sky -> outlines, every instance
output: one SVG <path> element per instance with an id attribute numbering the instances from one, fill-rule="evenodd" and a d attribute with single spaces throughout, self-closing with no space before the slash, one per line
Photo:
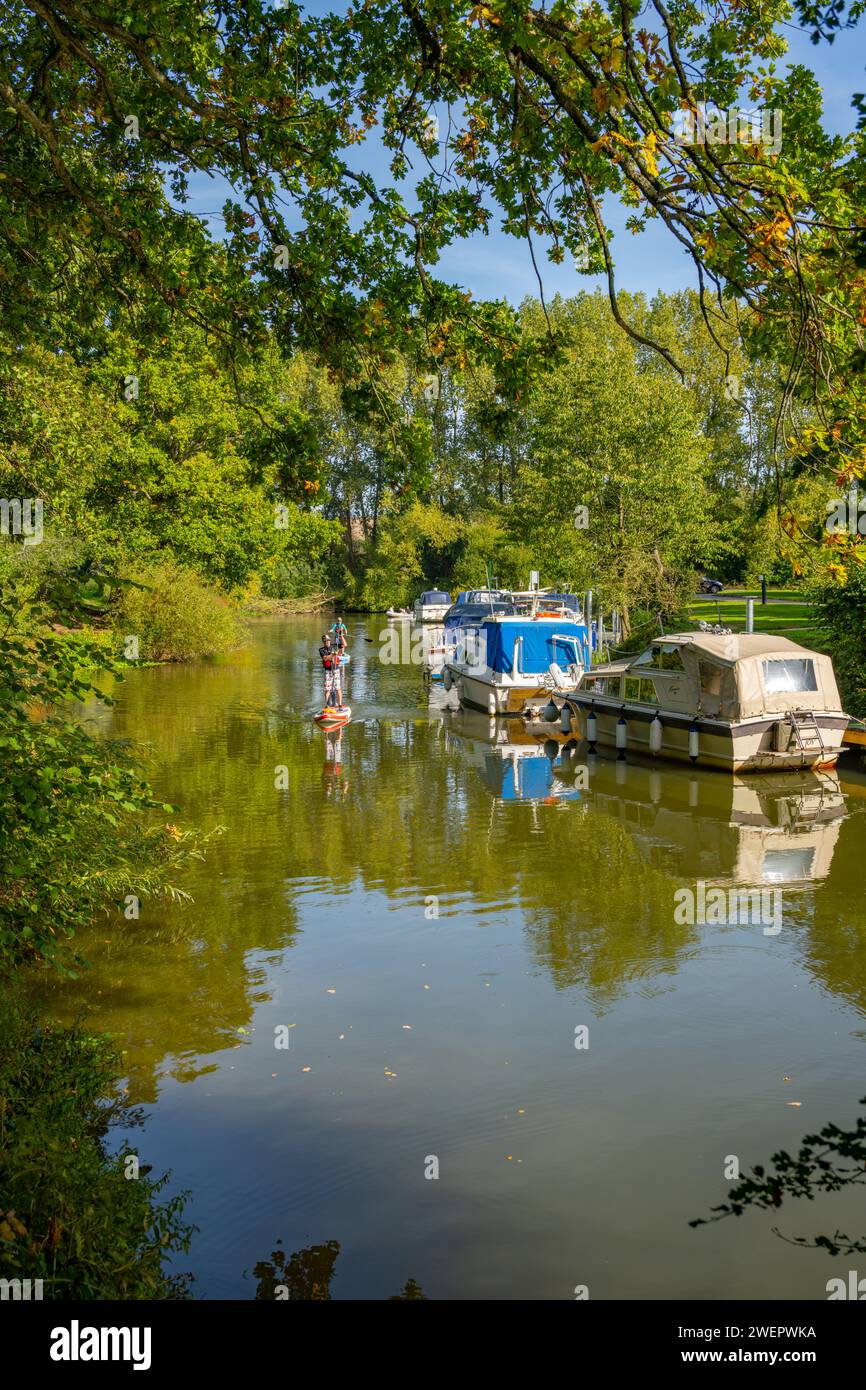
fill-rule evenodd
<path id="1" fill-rule="evenodd" d="M 435 269 L 436 276 L 472 291 L 476 299 L 506 299 L 517 305 L 527 296 L 538 295 L 538 284 L 526 244 L 500 231 L 494 215 L 489 232 L 455 243 L 443 253 Z M 824 128 L 833 133 L 849 132 L 857 124 L 851 101 L 855 92 L 866 91 L 866 19 L 837 38 L 833 44 L 812 45 L 807 31 L 791 23 L 782 27 L 790 49 L 778 68 L 802 64 L 816 73 L 824 94 Z M 662 225 L 653 224 L 638 236 L 625 230 L 626 211 L 610 198 L 603 207 L 612 234 L 611 242 L 617 288 L 636 293 L 668 292 L 696 285 L 693 261 Z M 578 272 L 570 258 L 558 267 L 547 260 L 542 245 L 535 246 L 546 299 L 607 286 L 606 278 Z M 198 177 L 192 181 L 189 208 L 199 214 L 218 213 L 227 191 L 214 181 Z M 363 147 L 356 147 L 353 162 L 385 177 L 387 170 L 386 154 L 377 144 L 374 130 Z M 304 7 L 309 14 L 320 16 L 343 8 L 339 0 L 309 0 Z M 220 222 L 218 216 L 209 221 L 214 235 L 220 234 Z"/>

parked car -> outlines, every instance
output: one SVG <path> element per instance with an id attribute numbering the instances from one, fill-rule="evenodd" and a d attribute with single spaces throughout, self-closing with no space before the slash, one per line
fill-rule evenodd
<path id="1" fill-rule="evenodd" d="M 723 590 L 724 586 L 722 582 L 704 575 L 700 577 L 699 586 L 700 592 L 708 594 L 718 594 Z"/>

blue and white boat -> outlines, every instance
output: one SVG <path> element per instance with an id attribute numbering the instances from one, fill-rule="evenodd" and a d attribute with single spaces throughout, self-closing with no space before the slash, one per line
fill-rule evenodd
<path id="1" fill-rule="evenodd" d="M 535 615 L 494 615 L 471 627 L 459 629 L 456 647 L 446 654 L 444 676 L 445 689 L 456 688 L 462 705 L 493 715 L 522 711 L 527 702 L 547 694 L 570 694 L 578 688 L 584 673 L 591 666 L 591 636 L 585 623 L 563 615 L 543 612 Z"/>

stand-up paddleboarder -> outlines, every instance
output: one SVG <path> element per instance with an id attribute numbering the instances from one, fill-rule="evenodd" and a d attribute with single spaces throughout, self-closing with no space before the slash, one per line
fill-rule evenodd
<path id="1" fill-rule="evenodd" d="M 341 653 L 332 641 L 330 633 L 324 633 L 322 637 L 322 646 L 318 649 L 324 673 L 324 707 L 343 709 L 341 662 Z"/>

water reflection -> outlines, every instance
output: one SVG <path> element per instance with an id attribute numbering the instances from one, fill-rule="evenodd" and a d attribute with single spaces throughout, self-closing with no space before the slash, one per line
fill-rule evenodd
<path id="1" fill-rule="evenodd" d="M 557 798 L 580 799 L 580 786 L 575 787 L 578 745 L 572 738 L 562 735 L 555 737 L 532 734 L 520 720 L 497 720 L 475 711 L 460 709 L 450 715 L 446 726 L 451 744 L 462 753 L 468 766 L 477 767 L 484 783 L 497 799 L 504 801 L 549 801 Z"/>
<path id="2" fill-rule="evenodd" d="M 352 724 L 327 734 L 315 725 L 317 620 L 259 627 L 250 647 L 215 665 L 135 671 L 120 689 L 107 729 L 152 746 L 151 775 L 161 797 L 183 807 L 179 819 L 227 829 L 186 884 L 196 900 L 188 910 L 143 902 L 140 921 L 104 918 L 78 943 L 93 968 L 75 981 L 46 976 L 33 984 L 55 1015 L 111 1032 L 125 1049 L 131 1102 L 150 1104 L 146 1159 L 195 1192 L 199 1278 L 221 1278 L 219 1296 L 250 1296 L 237 1272 L 271 1245 L 275 1210 L 287 1245 L 255 1268 L 263 1291 L 285 1282 L 295 1297 L 340 1297 L 376 1278 L 374 1298 L 421 1296 L 399 1286 L 412 1268 L 430 1297 L 565 1297 L 598 1251 L 592 1296 L 762 1295 L 726 1284 L 713 1263 L 725 1230 L 696 1246 L 686 1221 L 704 1208 L 719 1153 L 766 1154 L 791 1142 L 782 1076 L 818 1076 L 819 1123 L 860 1098 L 866 987 L 866 795 L 862 774 L 740 779 L 673 766 L 617 762 L 560 738 L 541 743 L 518 725 L 459 711 L 417 665 L 382 665 L 373 644 L 378 620 L 350 631 Z M 771 942 L 749 928 L 711 929 L 674 922 L 674 889 L 702 878 L 708 884 L 782 887 L 786 930 Z M 588 1021 L 602 1031 L 576 1071 L 573 1025 Z M 338 1243 L 309 1244 L 309 1230 L 343 1234 L 342 1279 L 333 1281 Z M 780 1262 L 779 1296 L 815 1296 Z M 444 1156 L 441 1184 L 423 1180 L 425 1154 Z M 294 1024 L 288 1053 L 274 1052 L 274 1027 Z M 529 1253 L 527 1272 L 507 1266 L 516 1247 Z M 630 1253 L 611 1263 L 611 1240 Z M 660 1270 L 658 1248 L 674 1251 Z"/>
<path id="3" fill-rule="evenodd" d="M 184 1081 L 214 1068 L 214 1054 L 239 1046 L 259 1001 L 268 997 L 268 963 L 290 948 L 316 894 L 383 893 L 396 905 L 419 904 L 437 894 L 443 916 L 479 917 L 520 912 L 533 956 L 560 989 L 582 984 L 598 1005 L 611 1000 L 631 981 L 665 977 L 695 944 L 700 930 L 673 924 L 672 884 L 703 879 L 707 884 L 781 885 L 790 892 L 827 881 L 848 809 L 836 774 L 740 779 L 668 765 L 643 765 L 590 754 L 567 738 L 540 740 L 517 721 L 492 721 L 480 713 L 454 709 L 438 686 L 441 704 L 421 719 L 395 715 L 363 719 L 366 689 L 356 668 L 355 723 L 327 733 L 298 716 L 311 667 L 299 642 L 285 647 L 265 628 L 262 643 L 221 665 L 139 672 L 124 684 L 115 716 L 117 731 L 152 741 L 159 790 L 203 826 L 225 823 L 227 832 L 192 876 L 193 907 L 185 910 L 144 903 L 140 922 L 106 919 L 80 942 L 94 969 L 75 982 L 46 978 L 41 987 L 64 1016 L 82 1014 L 118 1035 L 127 1051 L 132 1099 L 153 1101 L 160 1071 Z M 858 947 L 834 946 L 845 958 L 844 979 L 833 985 L 866 1001 L 866 964 Z M 824 943 L 817 959 L 823 979 L 833 978 L 832 951 Z M 400 674 L 419 693 L 417 665 Z M 276 768 L 288 768 L 288 785 L 275 788 Z M 862 901 L 848 908 L 863 923 Z"/>
<path id="4" fill-rule="evenodd" d="M 700 776 L 678 766 L 650 767 L 622 763 L 588 755 L 589 775 L 593 804 L 628 828 L 643 858 L 674 876 L 701 880 L 713 885 L 805 887 L 828 877 L 846 810 L 846 800 L 836 773 L 738 779 L 725 776 Z"/>
<path id="5" fill-rule="evenodd" d="M 278 1248 L 271 1253 L 270 1259 L 258 1262 L 253 1271 L 257 1283 L 255 1299 L 261 1301 L 332 1301 L 331 1286 L 336 1274 L 336 1265 L 341 1249 L 339 1242 L 332 1240 L 319 1245 L 308 1246 L 288 1256 L 284 1250 Z M 407 1301 L 426 1300 L 426 1296 L 417 1280 L 409 1278 L 401 1292 L 390 1296 L 389 1301 Z M 276 1245 L 281 1247 L 282 1241 L 277 1239 Z"/>

